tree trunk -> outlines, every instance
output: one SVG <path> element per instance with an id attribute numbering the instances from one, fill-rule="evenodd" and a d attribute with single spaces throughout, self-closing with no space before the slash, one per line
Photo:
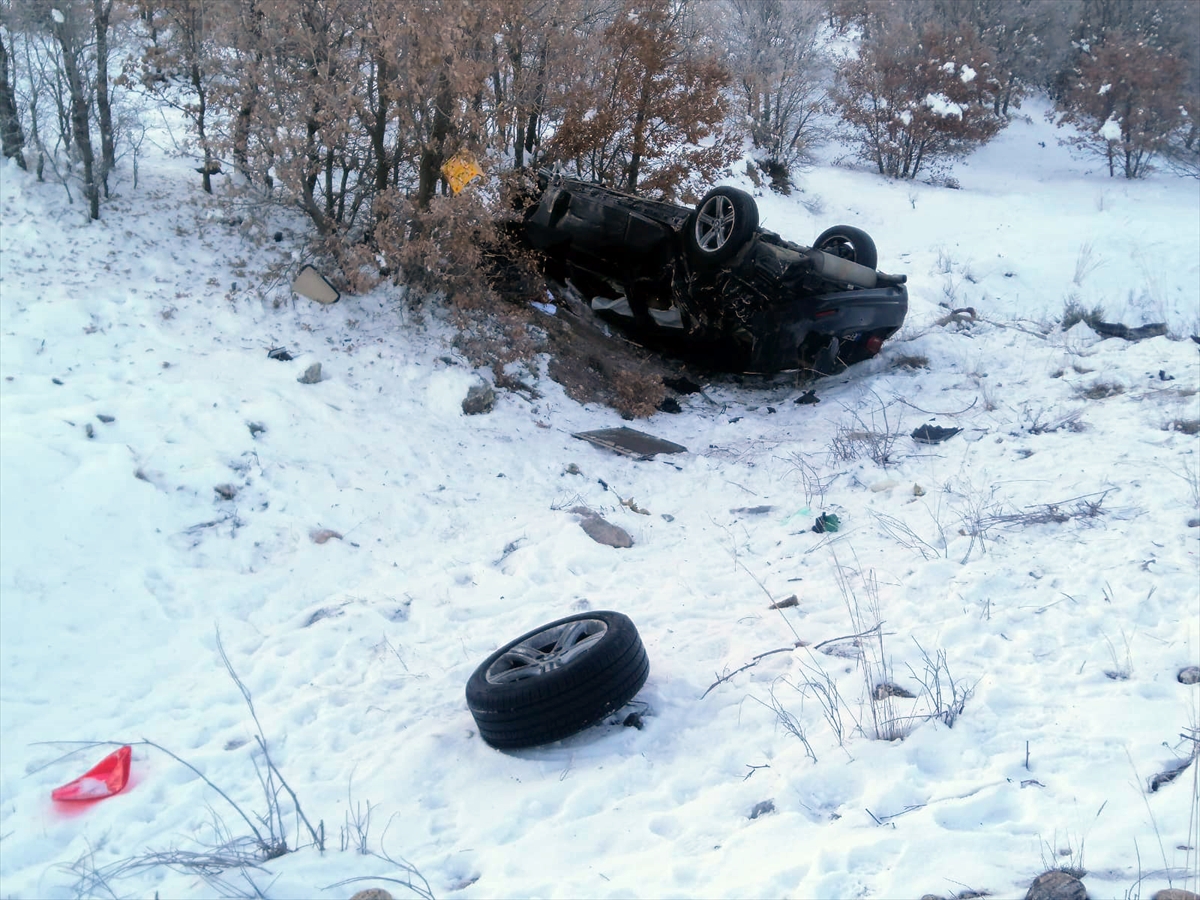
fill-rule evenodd
<path id="1" fill-rule="evenodd" d="M 9 77 L 9 57 L 2 38 L 0 36 L 0 140 L 4 157 L 13 158 L 22 169 L 26 169 L 26 163 L 23 154 L 25 140 L 16 103 L 13 87 Z"/>
<path id="2" fill-rule="evenodd" d="M 635 193 L 640 170 L 640 166 L 645 149 L 645 133 L 647 113 L 652 85 L 648 73 L 644 80 L 632 132 L 632 143 L 630 160 L 628 168 L 625 190 L 630 193 Z"/>
<path id="3" fill-rule="evenodd" d="M 109 197 L 108 176 L 115 166 L 115 144 L 108 81 L 108 41 L 112 4 L 112 0 L 93 0 L 93 13 L 96 42 L 96 55 L 97 73 L 95 87 L 98 119 L 101 139 L 102 158 L 100 170 L 100 179 L 103 184 L 105 197 Z"/>
<path id="4" fill-rule="evenodd" d="M 377 194 L 382 194 L 387 188 L 390 165 L 385 144 L 389 106 L 386 86 L 391 77 L 387 61 L 383 54 L 376 54 L 375 63 L 378 104 L 372 111 L 374 119 L 370 132 L 372 151 L 375 158 L 375 189 Z"/>
<path id="5" fill-rule="evenodd" d="M 540 50 L 538 67 L 536 71 L 535 82 L 535 93 L 533 105 L 529 115 L 525 133 L 525 151 L 531 155 L 537 145 L 537 133 L 539 125 L 540 113 L 545 104 L 547 88 L 546 81 L 546 73 L 548 57 L 548 41 L 544 40 Z"/>
<path id="6" fill-rule="evenodd" d="M 197 111 L 196 115 L 197 137 L 203 150 L 202 179 L 203 190 L 208 194 L 212 194 L 211 175 L 213 171 L 212 156 L 206 132 L 206 92 L 202 78 L 198 60 L 193 58 L 190 70 L 192 85 L 197 98 Z"/>
<path id="7" fill-rule="evenodd" d="M 69 33 L 67 23 L 56 22 L 53 31 L 62 52 L 64 71 L 68 84 L 70 99 L 70 119 L 72 135 L 83 165 L 83 176 L 84 192 L 88 202 L 90 219 L 99 219 L 99 192 L 95 177 L 95 161 L 89 126 L 89 113 L 87 99 L 78 65 L 74 35 Z"/>
<path id="8" fill-rule="evenodd" d="M 417 210 L 426 210 L 434 195 L 440 175 L 440 168 L 444 160 L 444 145 L 450 130 L 450 122 L 449 113 L 453 100 L 448 72 L 443 68 L 439 74 L 432 131 L 429 141 L 422 150 L 419 166 L 419 178 L 416 204 Z"/>

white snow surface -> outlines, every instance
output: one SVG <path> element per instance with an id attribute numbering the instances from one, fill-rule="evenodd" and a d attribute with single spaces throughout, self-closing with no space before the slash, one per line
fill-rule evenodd
<path id="1" fill-rule="evenodd" d="M 1111 117 L 1104 122 L 1099 131 L 1099 135 L 1109 141 L 1120 141 L 1122 137 L 1120 123 L 1115 117 Z"/>
<path id="2" fill-rule="evenodd" d="M 945 117 L 949 117 L 962 118 L 963 110 L 961 106 L 952 101 L 942 93 L 933 93 L 926 96 L 923 101 L 924 105 L 929 108 L 936 114 Z"/>
<path id="3" fill-rule="evenodd" d="M 4 896 L 343 897 L 374 885 L 408 897 L 402 869 L 341 839 L 349 817 L 370 807 L 366 849 L 411 862 L 437 897 L 901 897 L 975 890 L 1016 898 L 1050 865 L 1078 865 L 1091 898 L 1146 896 L 1167 885 L 1199 889 L 1196 766 L 1153 794 L 1146 782 L 1191 751 L 1181 734 L 1200 725 L 1200 687 L 1177 683 L 1179 669 L 1200 663 L 1199 437 L 1171 427 L 1199 419 L 1200 205 L 1197 183 L 1161 173 L 1137 182 L 1109 178 L 1098 160 L 1072 159 L 1036 109 L 954 169 L 961 191 L 822 165 L 793 196 L 759 195 L 763 225 L 803 243 L 837 222 L 866 228 L 879 246 L 880 269 L 908 273 L 912 307 L 904 329 L 876 359 L 811 385 L 821 403 L 800 406 L 794 378 L 712 378 L 674 414 L 626 424 L 609 408 L 573 403 L 539 366 L 527 375 L 540 397 L 500 392 L 494 412 L 465 417 L 459 403 L 488 372 L 468 369 L 440 318 L 405 311 L 394 287 L 322 307 L 288 293 L 301 226 L 284 216 L 235 223 L 201 192 L 189 162 L 165 154 L 142 161 L 138 188 L 124 180 L 91 225 L 62 192 L 7 163 L 0 172 L 0 891 Z M 582 610 L 619 609 L 635 621 L 650 656 L 650 677 L 630 708 L 562 743 L 502 754 L 481 742 L 463 696 L 468 675 L 497 646 L 540 624 Z M 953 727 L 927 718 L 928 698 L 895 701 L 911 729 L 904 741 L 873 740 L 868 690 L 859 661 L 815 646 L 853 633 L 852 591 L 870 624 L 868 579 L 874 578 L 892 680 L 921 695 L 922 647 L 972 691 Z M 251 712 L 218 656 L 216 634 L 250 695 L 273 759 L 327 845 L 318 851 L 281 794 L 290 852 L 243 873 L 126 865 L 157 851 L 202 851 L 251 831 L 216 786 L 258 826 L 267 812 Z M 130 787 L 87 808 L 55 806 L 49 795 L 124 742 L 134 745 Z M 638 462 L 576 440 L 572 433 L 623 423 L 687 446 L 687 454 Z M 1129 326 L 1166 321 L 1171 335 L 1132 343 L 1054 324 L 1069 296 Z M 633 535 L 629 550 L 593 543 L 568 509 L 584 503 Z M 834 452 L 866 430 L 896 434 L 887 465 Z M 1078 508 L 1078 497 L 1101 503 L 1098 515 L 1038 524 L 987 517 Z M 924 423 L 963 429 L 943 444 L 916 444 L 908 434 Z M 837 692 L 841 742 L 812 684 Z M 975 322 L 937 325 L 948 307 L 974 307 Z M 809 530 L 819 512 L 840 516 L 836 535 Z M 631 709 L 643 713 L 642 729 L 620 725 Z M 317 361 L 324 381 L 296 382 Z"/>

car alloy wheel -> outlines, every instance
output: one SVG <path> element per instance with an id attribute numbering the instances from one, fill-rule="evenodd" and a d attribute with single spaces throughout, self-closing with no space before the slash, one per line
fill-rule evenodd
<path id="1" fill-rule="evenodd" d="M 598 611 L 575 615 L 546 624 L 502 646 L 477 667 L 466 684 L 466 701 L 483 739 L 492 746 L 504 749 L 531 746 L 565 738 L 596 722 L 628 702 L 644 684 L 649 670 L 645 649 L 633 623 L 620 612 Z"/>

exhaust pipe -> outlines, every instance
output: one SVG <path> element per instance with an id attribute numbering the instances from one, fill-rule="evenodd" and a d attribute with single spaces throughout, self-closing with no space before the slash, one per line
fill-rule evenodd
<path id="1" fill-rule="evenodd" d="M 825 279 L 835 282 L 849 283 L 865 288 L 874 288 L 878 281 L 878 274 L 875 270 L 819 250 L 812 249 L 807 253 L 813 272 Z"/>

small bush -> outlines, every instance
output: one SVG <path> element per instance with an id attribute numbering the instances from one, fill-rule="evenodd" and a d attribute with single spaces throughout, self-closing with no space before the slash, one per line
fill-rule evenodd
<path id="1" fill-rule="evenodd" d="M 1124 393 L 1124 388 L 1121 384 L 1106 382 L 1097 382 L 1081 392 L 1081 396 L 1087 399 L 1094 400 L 1104 399 Z"/>
<path id="2" fill-rule="evenodd" d="M 1061 327 L 1063 331 L 1067 331 L 1075 325 L 1082 322 L 1094 328 L 1096 324 L 1103 321 L 1104 313 L 1103 307 L 1097 303 L 1089 312 L 1075 296 L 1071 296 L 1065 301 L 1061 320 Z"/>
<path id="3" fill-rule="evenodd" d="M 643 418 L 654 414 L 666 395 L 666 391 L 660 375 L 636 372 L 625 369 L 615 373 L 614 382 L 617 393 L 616 409 L 626 418 Z"/>

